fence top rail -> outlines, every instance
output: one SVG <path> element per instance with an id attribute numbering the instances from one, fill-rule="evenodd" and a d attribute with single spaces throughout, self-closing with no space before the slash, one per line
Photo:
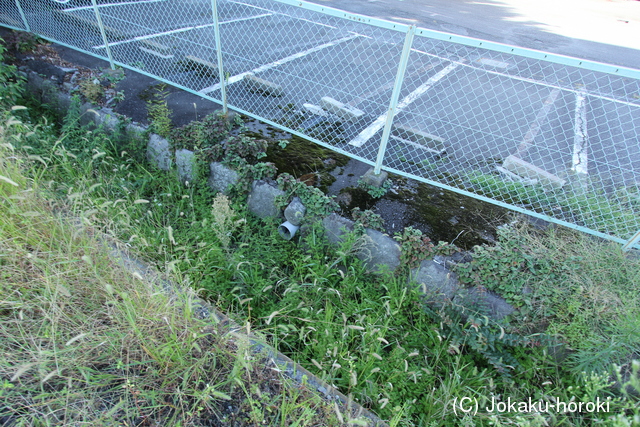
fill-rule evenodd
<path id="1" fill-rule="evenodd" d="M 495 42 L 433 30 L 418 27 L 414 35 L 439 40 L 519 56 L 597 72 L 605 73 L 640 80 L 640 70 L 636 69 L 593 61 L 557 54 Z M 300 0 L 274 0 L 278 2 L 335 17 L 405 33 L 410 30 L 408 25 L 348 12 L 338 9 Z"/>
<path id="2" fill-rule="evenodd" d="M 410 26 L 408 25 L 371 17 L 338 9 L 300 0 L 275 0 L 273 1 L 297 7 L 331 16 L 378 27 L 405 33 L 409 30 Z"/>
<path id="3" fill-rule="evenodd" d="M 463 36 L 432 30 L 421 28 L 416 29 L 416 36 L 420 36 L 438 40 L 447 41 L 472 47 L 480 48 L 553 63 L 599 72 L 621 76 L 636 79 L 640 79 L 640 70 L 616 65 L 587 60 L 569 56 L 557 54 L 495 42 Z"/>

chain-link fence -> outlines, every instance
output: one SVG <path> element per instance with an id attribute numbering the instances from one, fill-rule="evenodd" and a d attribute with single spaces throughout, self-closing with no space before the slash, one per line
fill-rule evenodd
<path id="1" fill-rule="evenodd" d="M 0 25 L 24 30 L 170 83 L 253 117 L 384 170 L 426 182 L 625 244 L 627 249 L 640 241 L 640 71 L 632 70 L 392 23 L 304 2 L 288 0 L 9 0 L 0 4 Z"/>

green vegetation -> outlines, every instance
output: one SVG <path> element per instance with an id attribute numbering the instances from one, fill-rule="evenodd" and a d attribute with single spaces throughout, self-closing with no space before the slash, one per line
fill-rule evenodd
<path id="1" fill-rule="evenodd" d="M 2 273 L 0 281 L 0 335 L 1 416 L 4 422 L 30 425 L 208 425 L 212 422 L 230 425 L 339 425 L 338 416 L 328 403 L 278 374 L 267 355 L 254 352 L 247 341 L 235 335 L 221 333 L 220 325 L 199 318 L 194 291 L 182 286 L 173 296 L 162 292 L 159 278 L 124 269 L 113 253 L 125 244 L 101 236 L 93 218 L 95 210 L 83 210 L 84 204 L 98 202 L 92 193 L 98 183 L 77 173 L 69 193 L 59 198 L 52 198 L 34 163 L 56 164 L 70 174 L 75 162 L 71 154 L 60 146 L 60 153 L 47 159 L 19 155 L 7 141 L 25 138 L 23 125 L 5 117 L 0 159 L 0 211 L 0 261 Z M 97 157 L 91 166 L 100 175 L 108 173 L 100 167 L 106 164 Z M 119 199 L 123 206 L 137 201 Z"/>
<path id="2" fill-rule="evenodd" d="M 365 228 L 369 228 L 380 231 L 384 232 L 384 219 L 379 215 L 368 209 L 362 210 L 356 206 L 351 212 L 355 225 L 357 232 L 363 233 Z"/>
<path id="3" fill-rule="evenodd" d="M 172 128 L 171 113 L 166 100 L 169 94 L 165 84 L 160 84 L 156 89 L 152 96 L 152 98 L 147 101 L 147 112 L 150 124 L 150 131 L 159 135 L 165 138 L 169 138 Z"/>
<path id="4" fill-rule="evenodd" d="M 386 194 L 388 190 L 392 187 L 393 183 L 390 179 L 385 180 L 380 187 L 368 183 L 361 179 L 358 179 L 358 187 L 364 190 L 372 197 L 376 199 L 380 198 Z"/>
<path id="5" fill-rule="evenodd" d="M 637 186 L 630 188 L 625 187 L 617 189 L 613 194 L 607 194 L 601 183 L 593 182 L 587 178 L 579 177 L 572 177 L 562 189 L 550 189 L 537 184 L 533 185 L 505 180 L 500 175 L 487 174 L 479 172 L 468 173 L 466 178 L 473 187 L 484 195 L 516 205 L 524 205 L 531 209 L 573 222 L 588 228 L 624 238 L 628 238 L 640 228 L 639 213 L 640 203 Z"/>
<path id="6" fill-rule="evenodd" d="M 297 180 L 291 175 L 284 173 L 278 176 L 277 182 L 281 190 L 285 191 L 285 195 L 282 199 L 279 204 L 282 208 L 286 207 L 295 196 L 299 197 L 301 201 L 306 208 L 305 219 L 306 222 L 317 220 L 337 210 L 338 206 L 333 197 L 326 196 L 319 188 L 313 187 Z"/>
<path id="7" fill-rule="evenodd" d="M 619 244 L 598 242 L 582 234 L 553 229 L 537 231 L 521 224 L 502 228 L 499 232 L 499 242 L 492 246 L 476 247 L 473 262 L 459 266 L 457 272 L 464 283 L 480 285 L 501 295 L 519 309 L 512 322 L 522 334 L 546 329 L 548 334 L 558 336 L 573 351 L 569 362 L 576 371 L 591 370 L 601 373 L 606 372 L 612 363 L 627 365 L 640 349 L 640 296 L 637 291 L 640 280 L 640 259 L 622 252 Z"/>
<path id="8" fill-rule="evenodd" d="M 445 300 L 438 306 L 426 306 L 422 289 L 399 273 L 372 274 L 355 255 L 362 251 L 365 237 L 354 232 L 338 248 L 329 245 L 319 224 L 311 221 L 300 242 L 281 240 L 276 221 L 258 220 L 247 212 L 240 193 L 231 198 L 213 193 L 203 176 L 185 185 L 174 170 L 165 174 L 145 163 L 144 145 L 127 139 L 123 132 L 89 131 L 79 125 L 79 110 L 73 107 L 60 129 L 29 119 L 27 110 L 10 108 L 19 100 L 14 95 L 3 109 L 0 164 L 0 329 L 1 416 L 10 416 L 24 424 L 159 425 L 365 425 L 363 420 L 351 420 L 346 410 L 318 398 L 307 387 L 291 385 L 269 365 L 264 354 L 251 352 L 248 343 L 225 331 L 224 327 L 199 318 L 193 304 L 196 292 L 242 325 L 394 426 L 510 425 L 621 426 L 640 425 L 638 364 L 630 361 L 638 354 L 638 261 L 588 237 L 555 233 L 541 234 L 518 227 L 505 228 L 497 247 L 478 248 L 471 264 L 458 264 L 464 282 L 505 293 L 521 310 L 515 317 L 497 323 L 486 316 L 486 308 Z M 196 124 L 189 132 L 202 133 L 199 155 L 215 155 L 241 167 L 258 165 L 266 147 L 245 135 L 218 149 L 221 139 Z M 169 297 L 148 278 L 128 272 L 103 248 L 110 241 L 149 261 L 180 285 L 181 292 Z M 609 402 L 610 413 L 548 411 L 490 413 L 482 409 L 509 398 L 513 401 Z M 298 195 L 318 217 L 328 212 L 334 202 L 289 175 L 280 175 L 280 184 L 288 196 Z M 449 244 L 431 245 L 421 234 L 411 230 L 398 237 L 407 247 L 407 266 L 440 251 L 454 251 Z M 452 410 L 462 398 L 476 399 L 480 410 L 476 415 Z M 550 354 L 556 341 L 565 341 L 574 351 L 563 362 Z M 19 94 L 17 79 L 5 78 L 6 92 Z M 583 333 L 593 344 L 578 342 Z"/>

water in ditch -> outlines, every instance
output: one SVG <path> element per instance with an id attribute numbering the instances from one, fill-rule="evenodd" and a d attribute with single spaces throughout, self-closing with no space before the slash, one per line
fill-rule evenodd
<path id="1" fill-rule="evenodd" d="M 510 211 L 451 191 L 395 175 L 389 176 L 393 184 L 389 191 L 379 199 L 374 198 L 358 187 L 358 179 L 371 167 L 367 165 L 295 136 L 281 134 L 276 138 L 285 138 L 288 143 L 284 149 L 277 144 L 271 144 L 266 160 L 274 163 L 278 169 L 278 173 L 286 172 L 311 185 L 317 186 L 330 195 L 335 196 L 341 208 L 340 214 L 350 218 L 353 208 L 369 209 L 380 215 L 384 220 L 385 231 L 390 235 L 401 231 L 404 227 L 411 226 L 420 230 L 436 242 L 441 241 L 452 242 L 464 249 L 470 249 L 475 245 L 494 242 L 496 228 L 509 220 L 508 216 Z M 273 138 L 278 131 L 265 125 L 259 126 L 252 126 L 252 131 L 264 137 Z"/>

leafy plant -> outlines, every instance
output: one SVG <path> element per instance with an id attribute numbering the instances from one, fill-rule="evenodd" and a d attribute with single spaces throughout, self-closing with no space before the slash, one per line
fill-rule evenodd
<path id="1" fill-rule="evenodd" d="M 391 188 L 393 184 L 390 179 L 385 180 L 380 187 L 372 185 L 366 182 L 362 178 L 358 180 L 358 187 L 366 191 L 374 198 L 380 198 L 385 195 L 387 191 Z"/>
<path id="2" fill-rule="evenodd" d="M 291 141 L 284 140 L 280 140 L 278 141 L 278 145 L 281 149 L 285 149 L 290 142 Z"/>
<path id="3" fill-rule="evenodd" d="M 231 207 L 230 202 L 226 195 L 219 193 L 214 199 L 212 207 L 212 224 L 214 232 L 223 249 L 229 253 L 230 249 L 231 236 L 237 227 L 245 221 L 241 219 L 238 219 L 237 215 Z"/>
<path id="4" fill-rule="evenodd" d="M 509 379 L 520 366 L 519 362 L 511 352 L 515 347 L 540 346 L 542 341 L 549 342 L 548 338 L 542 335 L 531 337 L 522 336 L 505 332 L 505 328 L 496 322 L 492 322 L 485 312 L 487 308 L 473 303 L 473 295 L 466 304 L 462 305 L 451 302 L 446 302 L 435 312 L 431 311 L 435 321 L 440 321 L 440 335 L 449 341 L 449 351 L 453 353 L 460 353 L 467 347 L 477 352 L 502 375 Z"/>
<path id="5" fill-rule="evenodd" d="M 125 71 L 119 66 L 114 69 L 109 68 L 102 70 L 102 76 L 106 78 L 109 82 L 109 85 L 113 87 L 125 78 Z"/>
<path id="6" fill-rule="evenodd" d="M 319 189 L 315 187 L 309 186 L 304 183 L 299 181 L 289 174 L 283 173 L 278 176 L 277 181 L 280 189 L 286 192 L 287 196 L 278 203 L 283 209 L 295 195 L 301 199 L 302 204 L 306 207 L 305 221 L 313 222 L 315 220 L 328 215 L 340 208 L 333 198 L 326 195 Z"/>
<path id="7" fill-rule="evenodd" d="M 357 227 L 364 229 L 365 228 L 369 228 L 374 229 L 380 231 L 384 231 L 384 220 L 381 216 L 370 210 L 362 210 L 357 207 L 352 210 L 352 215 Z"/>
<path id="8" fill-rule="evenodd" d="M 228 137 L 225 141 L 224 148 L 224 155 L 223 162 L 233 166 L 246 162 L 252 162 L 265 157 L 268 144 L 266 140 L 253 138 L 242 134 L 241 135 Z"/>
<path id="9" fill-rule="evenodd" d="M 106 91 L 98 79 L 91 76 L 80 81 L 79 85 L 79 89 L 82 95 L 93 104 L 97 104 L 103 99 Z"/>
<path id="10" fill-rule="evenodd" d="M 171 113 L 166 100 L 169 94 L 166 88 L 166 84 L 158 85 L 152 99 L 147 101 L 147 112 L 150 123 L 150 128 L 151 132 L 155 133 L 165 138 L 169 138 L 170 136 L 172 126 L 171 119 Z"/>
<path id="11" fill-rule="evenodd" d="M 418 268 L 420 262 L 428 258 L 433 255 L 433 250 L 434 246 L 429 237 L 423 235 L 422 231 L 411 227 L 405 227 L 403 231 L 395 234 L 395 239 L 401 244 L 401 264 L 410 269 Z"/>
<path id="12" fill-rule="evenodd" d="M 26 53 L 34 51 L 39 45 L 48 44 L 48 42 L 40 37 L 32 33 L 21 31 L 12 31 L 13 38 L 13 42 L 17 51 L 21 53 Z"/>
<path id="13" fill-rule="evenodd" d="M 229 131 L 233 128 L 233 123 L 219 113 L 211 113 L 203 119 L 199 121 L 193 121 L 188 124 L 176 129 L 172 130 L 170 136 L 172 142 L 172 146 L 178 149 L 188 149 L 194 151 L 202 151 L 209 161 L 221 160 L 224 149 L 222 143 L 229 135 Z"/>
<path id="14" fill-rule="evenodd" d="M 2 43 L 3 41 L 0 37 L 0 107 L 5 108 L 9 108 L 15 105 L 20 98 L 24 90 L 23 86 L 24 78 L 18 75 L 17 68 L 3 63 L 4 56 L 6 49 Z"/>

